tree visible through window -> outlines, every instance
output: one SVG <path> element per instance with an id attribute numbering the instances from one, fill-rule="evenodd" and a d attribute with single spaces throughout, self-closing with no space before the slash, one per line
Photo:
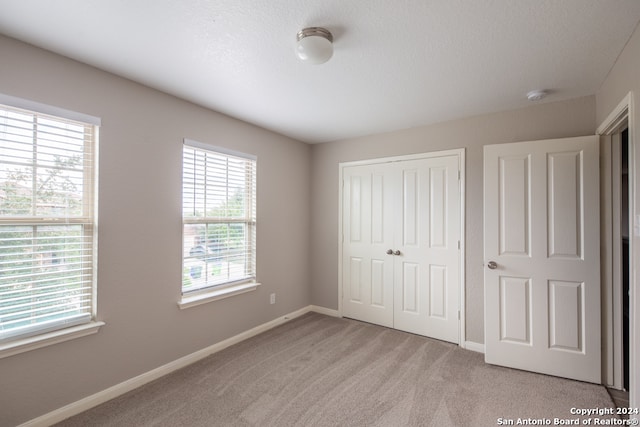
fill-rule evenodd
<path id="1" fill-rule="evenodd" d="M 227 150 L 220 151 L 185 139 L 183 150 L 183 272 L 182 289 L 184 293 L 211 287 L 252 281 L 255 280 L 256 202 L 256 160 L 239 154 L 228 154 Z"/>
<path id="2" fill-rule="evenodd" d="M 93 159 L 96 125 L 0 105 L 0 341 L 33 335 L 90 321 L 94 310 L 94 238 Z"/>

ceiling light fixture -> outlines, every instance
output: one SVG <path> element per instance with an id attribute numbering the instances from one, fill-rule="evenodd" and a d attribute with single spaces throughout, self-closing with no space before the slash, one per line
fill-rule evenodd
<path id="1" fill-rule="evenodd" d="M 547 93 L 546 91 L 542 90 L 533 90 L 529 92 L 528 92 L 526 96 L 529 101 L 538 101 L 546 97 Z"/>
<path id="2" fill-rule="evenodd" d="M 297 42 L 296 51 L 298 56 L 302 61 L 313 64 L 321 64 L 327 61 L 332 57 L 333 51 L 333 45 L 332 47 L 333 38 L 332 34 L 327 29 L 319 27 L 309 27 L 301 30 L 297 33 Z"/>

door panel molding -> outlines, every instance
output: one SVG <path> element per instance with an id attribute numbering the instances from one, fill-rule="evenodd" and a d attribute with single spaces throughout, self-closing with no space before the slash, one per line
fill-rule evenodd
<path id="1" fill-rule="evenodd" d="M 499 231 L 500 255 L 517 255 L 530 257 L 530 232 L 531 228 L 529 210 L 531 197 L 530 180 L 529 174 L 531 161 L 530 156 L 509 156 L 499 158 L 499 194 L 498 198 L 499 208 L 498 213 L 500 226 Z"/>
<path id="2" fill-rule="evenodd" d="M 531 315 L 531 290 L 530 277 L 515 277 L 501 276 L 499 284 L 499 309 L 500 341 L 521 344 L 531 345 L 531 332 L 532 328 Z"/>

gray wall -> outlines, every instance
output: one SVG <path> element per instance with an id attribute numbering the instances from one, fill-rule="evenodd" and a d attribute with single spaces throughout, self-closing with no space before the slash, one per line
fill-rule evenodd
<path id="1" fill-rule="evenodd" d="M 98 319 L 107 322 L 98 334 L 5 358 L 0 360 L 0 426 L 12 426 L 44 414 L 309 304 L 310 146 L 199 107 L 135 83 L 4 37 L 0 37 L 0 92 L 96 116 L 101 118 L 99 165 Z M 178 307 L 181 283 L 181 144 L 184 137 L 258 155 L 258 278 L 262 285 L 257 291 L 181 311 Z M 277 304 L 269 305 L 270 292 L 277 292 Z"/>
<path id="2" fill-rule="evenodd" d="M 317 145 L 312 146 L 312 163 L 311 298 L 312 304 L 334 309 L 338 309 L 338 164 L 341 162 L 458 148 L 466 148 L 466 340 L 478 343 L 484 343 L 483 281 L 482 146 L 489 144 L 589 135 L 595 133 L 595 98 L 590 96 L 563 102 L 547 103 L 517 110 L 473 117 L 424 127 Z"/>

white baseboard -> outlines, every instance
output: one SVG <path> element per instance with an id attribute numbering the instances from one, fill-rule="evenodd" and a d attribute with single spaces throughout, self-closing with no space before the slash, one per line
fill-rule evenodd
<path id="1" fill-rule="evenodd" d="M 20 425 L 19 427 L 47 427 L 99 405 L 150 382 L 177 370 L 187 366 L 228 347 L 266 331 L 312 311 L 332 316 L 338 316 L 337 311 L 311 305 L 275 319 L 205 348 L 178 359 L 152 370 L 101 391 L 36 418 Z"/>
<path id="2" fill-rule="evenodd" d="M 335 317 L 340 317 L 338 310 L 335 310 L 319 306 L 314 305 L 310 305 L 312 306 L 309 306 L 310 310 L 311 311 L 330 316 Z"/>
<path id="3" fill-rule="evenodd" d="M 485 354 L 485 345 L 483 344 L 478 343 L 470 341 L 465 341 L 465 345 L 464 348 L 468 350 Z"/>

